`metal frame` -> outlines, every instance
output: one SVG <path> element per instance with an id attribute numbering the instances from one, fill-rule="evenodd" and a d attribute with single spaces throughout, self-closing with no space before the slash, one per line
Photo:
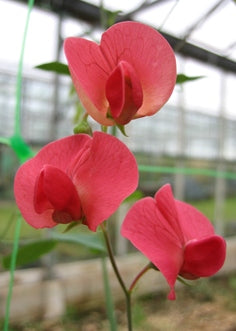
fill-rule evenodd
<path id="1" fill-rule="evenodd" d="M 35 6 L 64 16 L 69 16 L 86 22 L 96 27 L 101 26 L 101 19 L 100 8 L 94 5 L 78 0 L 72 0 L 68 1 L 64 0 L 35 0 Z M 236 62 L 228 58 L 192 44 L 186 41 L 188 36 L 188 35 L 181 39 L 167 33 L 161 32 L 163 36 L 167 39 L 170 44 L 175 51 L 183 56 L 193 58 L 200 61 L 219 68 L 229 72 L 236 73 Z M 146 1 L 140 6 L 132 12 L 123 16 L 118 16 L 117 21 L 132 20 L 132 15 L 138 11 L 151 6 L 169 0 L 158 0 L 150 2 Z M 218 8 L 218 6 L 224 2 L 224 0 L 222 0 L 216 4 L 208 14 L 212 14 L 212 12 Z M 205 15 L 204 17 L 199 19 L 199 21 L 194 23 L 193 27 L 191 28 L 191 32 L 201 21 L 206 19 Z M 27 3 L 27 0 L 19 0 L 20 2 Z"/>

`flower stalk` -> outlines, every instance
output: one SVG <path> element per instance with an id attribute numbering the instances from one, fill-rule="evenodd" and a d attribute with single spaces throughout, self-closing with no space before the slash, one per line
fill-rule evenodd
<path id="1" fill-rule="evenodd" d="M 130 286 L 128 292 L 129 290 L 130 295 L 131 294 L 134 288 L 141 277 L 149 270 L 153 268 L 153 265 L 150 261 L 138 274 L 134 279 Z"/>
<path id="2" fill-rule="evenodd" d="M 115 274 L 120 285 L 124 293 L 126 300 L 126 311 L 128 327 L 128 330 L 130 331 L 134 330 L 132 328 L 132 318 L 131 299 L 131 291 L 128 290 L 123 280 L 116 263 L 112 249 L 108 234 L 106 229 L 102 223 L 100 226 L 102 230 L 105 242 L 106 245 L 109 258 Z"/>

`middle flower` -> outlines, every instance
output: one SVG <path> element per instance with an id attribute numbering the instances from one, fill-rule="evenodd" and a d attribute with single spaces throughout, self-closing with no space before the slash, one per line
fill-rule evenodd
<path id="1" fill-rule="evenodd" d="M 96 231 L 97 226 L 114 213 L 124 199 L 128 196 L 136 189 L 138 182 L 138 171 L 136 161 L 133 155 L 125 145 L 118 139 L 110 135 L 99 132 L 95 132 L 92 138 L 84 134 L 75 135 L 60 139 L 45 146 L 36 156 L 25 163 L 20 167 L 15 176 L 14 189 L 16 202 L 25 220 L 32 226 L 36 228 L 52 227 L 60 223 L 64 224 L 80 220 L 89 227 L 90 230 Z"/>

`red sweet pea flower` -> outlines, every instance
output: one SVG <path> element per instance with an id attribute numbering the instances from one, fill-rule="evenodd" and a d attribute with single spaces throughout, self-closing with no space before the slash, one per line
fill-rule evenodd
<path id="1" fill-rule="evenodd" d="M 26 221 L 32 226 L 36 228 L 52 227 L 60 223 L 67 223 L 82 220 L 92 231 L 96 231 L 97 226 L 114 213 L 124 199 L 133 192 L 136 188 L 138 180 L 138 172 L 135 158 L 125 145 L 116 138 L 107 134 L 99 132 L 94 132 L 93 138 L 84 134 L 71 136 L 58 140 L 47 145 L 33 158 L 21 166 L 16 174 L 14 188 L 16 202 Z"/>
<path id="2" fill-rule="evenodd" d="M 193 207 L 183 202 L 174 199 L 170 186 L 169 184 L 162 187 L 156 194 L 154 198 L 147 197 L 136 202 L 127 215 L 122 226 L 122 235 L 130 240 L 136 248 L 140 250 L 164 275 L 171 289 L 168 298 L 173 300 L 175 297 L 174 287 L 178 274 L 187 279 L 193 279 L 210 276 L 216 273 L 222 266 L 224 262 L 226 253 L 226 245 L 224 239 L 214 233 L 214 229 L 210 222 L 206 217 Z"/>
<path id="3" fill-rule="evenodd" d="M 86 110 L 95 120 L 103 125 L 126 124 L 134 118 L 153 115 L 164 105 L 169 98 L 175 85 L 176 79 L 176 64 L 174 54 L 170 46 L 160 33 L 146 25 L 135 22 L 124 22 L 113 25 L 102 36 L 100 45 L 86 39 L 72 37 L 65 40 L 64 48 L 72 78 L 77 92 Z"/>

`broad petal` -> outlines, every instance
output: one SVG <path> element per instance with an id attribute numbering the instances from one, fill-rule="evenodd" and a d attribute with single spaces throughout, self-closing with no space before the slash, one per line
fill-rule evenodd
<path id="1" fill-rule="evenodd" d="M 37 213 L 34 208 L 34 189 L 37 178 L 41 170 L 45 164 L 50 164 L 64 171 L 65 171 L 70 160 L 70 159 L 75 157 L 80 149 L 91 139 L 88 135 L 75 135 L 58 140 L 47 145 L 43 148 L 40 151 L 36 156 L 25 163 L 19 168 L 16 174 L 14 182 L 14 190 L 16 202 L 25 220 L 32 226 L 36 228 L 52 227 L 58 224 L 52 220 L 52 211 L 48 210 L 41 214 Z"/>
<path id="2" fill-rule="evenodd" d="M 105 84 L 109 74 L 110 69 L 100 49 L 99 45 L 91 41 L 81 38 L 70 37 L 66 39 L 64 45 L 64 49 L 68 62 L 70 72 L 76 89 L 82 102 L 84 98 L 88 97 L 92 102 L 92 103 L 97 109 L 97 111 L 101 112 L 105 116 L 107 111 L 108 105 L 107 101 L 105 97 Z"/>
<path id="3" fill-rule="evenodd" d="M 97 226 L 114 213 L 124 199 L 132 193 L 136 189 L 138 182 L 138 171 L 136 161 L 133 155 L 123 143 L 113 136 L 99 132 L 95 132 L 93 136 L 91 147 L 79 168 L 73 180 L 77 187 L 82 206 L 83 211 L 86 218 L 86 223 L 91 231 L 96 231 Z"/>
<path id="4" fill-rule="evenodd" d="M 167 184 L 163 186 L 156 192 L 155 197 L 156 202 L 158 210 L 162 214 L 163 218 L 164 221 L 165 219 L 165 227 L 172 235 L 176 237 L 176 240 L 180 241 L 183 247 L 185 243 L 183 230 L 182 230 L 178 212 L 177 211 L 176 201 L 174 198 L 170 184 Z"/>
<path id="5" fill-rule="evenodd" d="M 106 126 L 110 126 L 115 125 L 115 123 L 113 119 L 107 117 L 108 104 L 107 102 L 107 107 L 102 111 L 97 109 L 91 100 L 82 88 L 79 82 L 80 81 L 77 81 L 75 87 L 81 101 L 87 113 L 96 121 L 102 125 Z M 75 85 L 75 81 L 74 79 L 74 83 Z"/>
<path id="6" fill-rule="evenodd" d="M 131 208 L 126 216 L 121 229 L 121 234 L 132 242 L 134 246 L 142 252 L 162 273 L 166 279 L 171 289 L 168 299 L 175 299 L 174 284 L 175 286 L 176 279 L 183 262 L 183 249 L 181 241 L 170 226 L 160 210 L 154 198 L 147 197 L 138 201 Z"/>
<path id="7" fill-rule="evenodd" d="M 204 277 L 212 276 L 214 274 L 223 266 L 225 260 L 226 252 L 226 245 L 225 241 L 222 237 L 215 235 L 199 240 L 193 240 L 187 243 L 184 252 L 184 263 L 181 269 L 180 273 L 183 277 L 191 279 L 191 276 Z"/>
<path id="8" fill-rule="evenodd" d="M 174 53 L 170 46 L 160 33 L 147 25 L 135 22 L 121 22 L 110 27 L 102 36 L 101 44 L 100 48 L 111 68 L 114 69 L 119 61 L 126 61 L 133 67 L 138 77 L 142 87 L 143 93 L 143 102 L 142 106 L 138 111 L 135 117 L 140 117 L 154 114 L 164 105 L 169 98 L 175 85 L 176 79 L 176 63 Z"/>
<path id="9" fill-rule="evenodd" d="M 187 242 L 193 239 L 200 239 L 214 235 L 214 230 L 213 226 L 206 216 L 202 214 L 202 213 L 192 206 L 186 203 L 181 201 L 175 200 L 176 208 L 177 206 L 179 222 L 183 232 L 184 236 L 184 241 Z"/>

